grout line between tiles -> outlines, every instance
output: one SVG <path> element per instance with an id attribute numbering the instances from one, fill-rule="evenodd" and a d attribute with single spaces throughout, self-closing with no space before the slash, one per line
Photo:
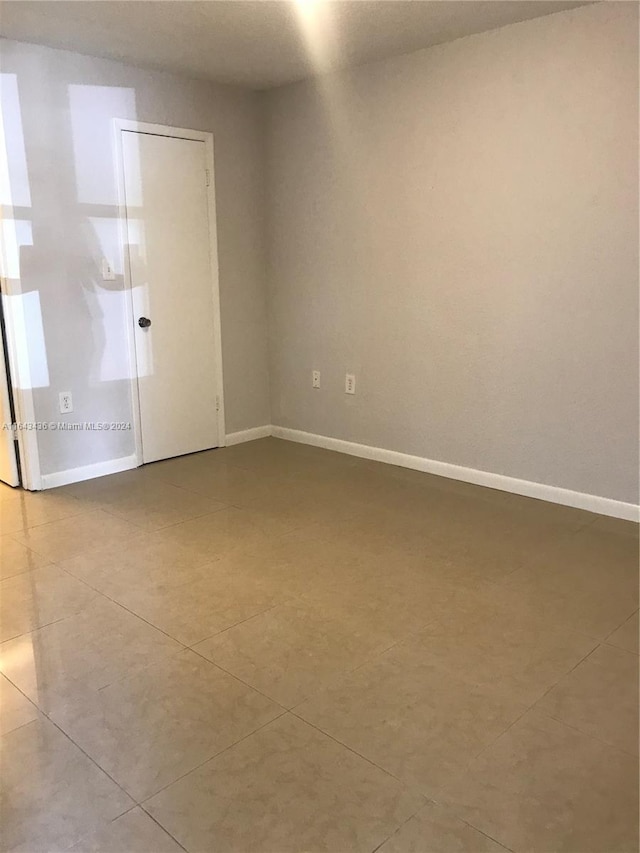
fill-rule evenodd
<path id="1" fill-rule="evenodd" d="M 589 733 L 583 731 L 536 708 L 535 705 L 542 700 L 541 696 L 535 703 L 527 708 L 514 720 L 510 723 L 504 731 L 489 743 L 482 747 L 482 749 L 471 758 L 467 764 L 467 768 L 462 771 L 439 788 L 440 792 L 450 785 L 454 784 L 457 779 L 462 777 L 472 762 L 476 761 L 479 758 L 488 750 L 492 748 L 516 725 L 522 720 L 522 718 L 532 711 L 547 719 L 552 720 L 560 725 L 569 729 L 584 737 L 597 742 L 624 755 L 628 756 L 637 760 L 638 756 L 627 752 L 619 747 L 612 745 Z M 586 655 L 572 668 L 565 675 L 570 673 L 593 653 L 594 649 Z M 481 832 L 483 831 L 468 821 L 465 821 L 471 826 Z M 436 796 L 435 802 L 441 804 Z M 550 692 L 547 690 L 543 696 Z M 562 676 L 561 680 L 566 676 Z M 499 840 L 498 843 L 503 844 Z"/>
<path id="2" fill-rule="evenodd" d="M 405 821 L 398 826 L 392 833 L 385 838 L 374 848 L 369 853 L 375 853 L 388 841 L 400 832 L 401 829 L 412 819 L 417 815 L 417 812 L 412 815 Z"/>
<path id="3" fill-rule="evenodd" d="M 67 572 L 71 577 L 84 583 L 97 594 L 141 621 L 164 635 L 168 638 L 182 646 L 182 651 L 190 648 L 162 629 L 158 627 L 123 604 L 102 591 L 72 574 L 62 567 L 58 565 L 57 567 L 62 571 Z M 71 617 L 79 614 L 71 614 Z M 83 612 L 78 610 L 78 613 Z"/>
<path id="4" fill-rule="evenodd" d="M 284 712 L 289 712 L 290 709 L 285 706 L 280 702 L 249 683 L 236 674 L 226 669 L 219 664 L 206 657 L 199 651 L 192 647 L 188 647 L 188 650 L 199 656 L 202 659 L 222 672 L 241 683 L 246 687 L 262 696 L 272 703 L 278 706 Z"/>
<path id="5" fill-rule="evenodd" d="M 0 641 L 0 647 L 5 643 L 11 642 L 40 630 L 62 622 L 77 615 L 82 612 L 86 608 L 81 608 L 81 609 L 73 613 L 68 614 L 62 617 L 50 621 L 32 628 L 28 630 L 10 637 L 5 638 Z"/>
<path id="6" fill-rule="evenodd" d="M 95 766 L 117 786 L 133 804 L 124 811 L 114 817 L 113 821 L 132 810 L 137 806 L 141 807 L 149 817 L 153 817 L 143 805 L 161 792 L 204 765 L 209 761 L 217 757 L 235 746 L 289 712 L 280 706 L 282 712 L 249 732 L 220 751 L 208 757 L 203 761 L 167 784 L 146 798 L 139 800 L 129 792 L 79 744 L 74 740 L 72 736 L 45 711 L 38 707 L 9 677 L 2 673 L 7 680 L 30 702 L 45 719 L 49 722 Z M 38 721 L 37 718 L 4 734 L 10 733 Z M 153 819 L 167 834 L 172 835 L 154 817 Z"/>
<path id="7" fill-rule="evenodd" d="M 632 614 L 631 614 L 622 622 L 608 634 L 605 638 L 601 640 L 601 644 L 607 644 L 612 646 L 616 648 L 620 648 L 613 644 L 608 642 L 611 636 L 614 634 L 635 616 L 639 611 L 637 607 Z M 628 649 L 625 651 L 629 651 Z"/>
<path id="8" fill-rule="evenodd" d="M 129 814 L 137 808 L 139 808 L 139 804 L 135 803 L 125 811 L 111 819 L 100 824 L 93 829 L 85 833 L 73 842 L 71 846 L 66 848 L 66 850 L 70 850 L 74 847 L 83 842 L 94 834 L 103 830 L 110 826 L 121 818 Z"/>
<path id="9" fill-rule="evenodd" d="M 542 710 L 535 709 L 537 714 L 553 721 L 581 735 L 581 736 L 597 742 L 609 749 L 613 750 L 632 758 L 637 762 L 639 758 L 638 753 L 629 752 L 628 750 L 604 740 L 600 737 L 589 732 L 587 732 L 566 721 L 552 715 Z"/>
<path id="10" fill-rule="evenodd" d="M 219 757 L 245 740 L 289 713 L 284 707 L 279 714 L 259 726 L 232 743 L 207 758 L 175 779 L 163 786 L 152 794 L 136 803 L 148 813 L 145 804 L 173 785 L 179 782 L 187 776 L 195 772 L 211 761 Z"/>
<path id="11" fill-rule="evenodd" d="M 294 709 L 287 712 L 295 717 L 303 723 L 309 726 L 366 762 L 394 780 L 402 787 L 406 790 L 412 791 L 420 796 L 425 801 L 420 808 L 422 808 L 430 798 L 421 790 L 416 785 L 410 784 L 398 777 L 393 773 L 334 736 L 317 725 L 296 713 Z"/>
<path id="12" fill-rule="evenodd" d="M 26 527 L 22 527 L 18 529 L 10 530 L 2 533 L 2 536 L 10 536 L 14 538 L 21 536 L 31 530 L 34 530 L 48 524 L 52 524 L 67 521 L 72 519 L 76 519 L 93 511 L 91 508 L 84 508 L 76 512 L 74 512 L 69 515 L 66 514 L 59 517 L 60 518 L 49 519 L 32 524 L 28 524 Z M 25 547 L 29 547 L 20 542 Z"/>
<path id="13" fill-rule="evenodd" d="M 187 848 L 184 847 L 173 834 L 154 817 L 151 813 L 146 810 L 142 804 L 138 803 L 136 807 L 141 809 L 144 813 L 148 817 L 165 833 L 177 844 L 180 849 L 188 853 Z"/>
<path id="14" fill-rule="evenodd" d="M 34 704 L 40 714 L 49 722 L 72 744 L 96 767 L 116 785 L 134 805 L 114 817 L 114 819 L 131 810 L 138 804 L 134 797 L 124 789 L 122 785 L 114 778 L 90 755 L 50 716 L 50 714 L 38 707 L 7 675 L 3 673 L 4 677 L 32 704 Z M 27 725 L 39 721 L 39 719 L 30 721 Z"/>
<path id="15" fill-rule="evenodd" d="M 529 708 L 533 709 L 554 689 L 567 677 L 572 673 L 596 651 L 602 644 L 602 642 L 598 640 L 591 640 L 596 643 L 593 648 L 588 652 L 578 661 L 564 673 L 551 685 L 543 693 Z M 550 716 L 547 713 L 546 716 Z"/>
<path id="16" fill-rule="evenodd" d="M 509 853 L 516 853 L 513 848 L 509 847 L 505 842 L 501 841 L 479 828 L 474 826 L 466 820 L 460 817 L 456 816 L 456 820 L 457 819 L 476 832 L 484 836 L 493 842 L 497 844 Z"/>

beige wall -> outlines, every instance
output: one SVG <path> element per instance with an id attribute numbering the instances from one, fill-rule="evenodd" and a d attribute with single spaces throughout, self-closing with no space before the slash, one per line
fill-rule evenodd
<path id="1" fill-rule="evenodd" d="M 544 17 L 321 80 L 277 89 L 267 96 L 272 414 L 276 424 L 624 501 L 638 502 L 638 33 L 636 4 L 611 2 Z M 345 371 L 357 374 L 357 396 L 348 398 L 343 391 Z M 311 389 L 311 369 L 322 370 L 322 390 Z"/>
<path id="2" fill-rule="evenodd" d="M 11 186 L 2 188 L 2 205 L 11 194 L 19 220 L 18 250 L 10 277 L 20 278 L 29 319 L 32 366 L 37 421 L 58 421 L 58 391 L 73 391 L 76 421 L 131 421 L 129 374 L 124 336 L 122 259 L 119 246 L 117 200 L 112 140 L 112 119 L 116 117 L 209 131 L 214 133 L 224 374 L 227 433 L 270 422 L 267 356 L 266 303 L 264 283 L 263 142 L 259 95 L 245 90 L 193 81 L 66 52 L 1 40 L 0 57 L 3 116 L 10 146 Z M 48 474 L 130 455 L 134 451 L 131 433 L 38 433 L 42 472 Z M 119 272 L 115 284 L 102 282 L 100 261 L 106 254 Z"/>

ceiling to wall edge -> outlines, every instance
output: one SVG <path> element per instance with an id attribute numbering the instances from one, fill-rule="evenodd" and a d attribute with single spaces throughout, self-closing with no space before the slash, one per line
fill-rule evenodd
<path id="1" fill-rule="evenodd" d="M 356 69 L 419 53 L 466 39 L 477 37 L 509 27 L 528 23 L 539 18 L 572 11 L 588 5 L 597 5 L 604 0 L 573 0 L 566 2 L 559 0 L 550 0 L 558 7 L 551 10 L 542 11 L 534 16 L 526 17 L 520 20 L 510 21 L 453 37 L 446 38 L 418 47 L 354 61 L 347 59 L 335 67 L 320 71 L 309 66 L 308 72 L 289 80 L 281 82 L 252 85 L 225 78 L 185 71 L 154 62 L 138 61 L 129 57 L 118 57 L 104 53 L 90 52 L 82 47 L 68 46 L 61 46 L 32 38 L 20 38 L 4 31 L 0 20 L 0 44 L 5 40 L 47 49 L 66 52 L 153 73 L 159 73 L 185 80 L 261 93 L 267 93 L 275 90 L 308 82 L 315 79 L 331 77 Z M 22 5 L 25 0 L 0 0 L 5 9 L 9 2 L 13 5 Z M 413 0 L 414 3 L 428 2 L 428 0 Z M 0 67 L 2 63 L 2 51 L 0 46 Z M 510 0 L 513 4 L 518 5 L 517 0 Z M 542 5 L 543 0 L 536 0 Z"/>

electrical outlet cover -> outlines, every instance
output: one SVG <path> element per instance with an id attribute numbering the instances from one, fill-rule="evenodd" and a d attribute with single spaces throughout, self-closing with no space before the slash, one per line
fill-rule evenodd
<path id="1" fill-rule="evenodd" d="M 71 392 L 60 392 L 59 397 L 59 410 L 61 414 L 67 414 L 73 412 L 73 403 L 72 396 Z"/>

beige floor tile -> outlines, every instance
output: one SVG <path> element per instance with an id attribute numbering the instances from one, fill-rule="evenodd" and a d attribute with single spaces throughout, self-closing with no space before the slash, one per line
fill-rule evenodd
<path id="1" fill-rule="evenodd" d="M 621 532 L 615 525 L 606 525 L 599 521 L 571 535 L 566 536 L 557 547 L 547 550 L 540 548 L 540 556 L 535 559 L 541 564 L 561 567 L 567 565 L 576 565 L 587 568 L 606 566 L 622 577 L 632 576 L 637 579 L 639 567 L 638 536 Z"/>
<path id="2" fill-rule="evenodd" d="M 281 593 L 281 601 L 287 600 L 293 596 L 294 592 L 289 582 L 292 567 L 292 563 L 282 554 L 276 553 L 271 547 L 271 542 L 276 540 L 269 539 L 263 547 L 252 549 L 237 548 L 232 550 L 227 554 L 213 561 L 208 561 L 205 565 L 201 579 L 205 579 L 211 576 L 213 566 L 218 567 L 220 573 L 227 573 L 229 577 L 234 579 L 250 588 L 273 588 Z"/>
<path id="3" fill-rule="evenodd" d="M 2 736 L 2 781 L 4 796 L 2 804 L 2 849 L 26 853 L 52 853 L 66 849 L 96 826 L 123 813 L 133 805 L 129 797 L 48 720 L 39 719 Z"/>
<path id="4" fill-rule="evenodd" d="M 114 599 L 143 619 L 186 646 L 191 646 L 273 607 L 287 598 L 280 586 L 253 574 L 238 571 L 239 558 L 223 558 L 212 562 L 203 568 L 200 579 L 177 586 L 171 585 L 132 585 L 112 594 Z M 250 560 L 250 555 L 246 555 L 246 565 Z"/>
<path id="5" fill-rule="evenodd" d="M 381 492 L 404 488 L 397 481 L 390 477 L 384 466 L 379 465 L 375 468 L 361 465 L 355 457 L 346 463 L 338 456 L 329 464 L 324 464 L 324 457 L 305 460 L 300 466 L 297 475 L 291 477 L 300 488 L 308 486 L 312 492 L 316 490 L 320 493 L 328 489 L 332 490 L 335 496 L 344 495 L 351 499 L 356 499 L 367 504 L 371 498 L 377 499 Z"/>
<path id="6" fill-rule="evenodd" d="M 437 546 L 427 508 L 421 514 L 414 503 L 410 511 L 404 513 L 391 506 L 384 507 L 381 502 L 378 506 L 372 504 L 361 507 L 359 511 L 341 519 L 317 524 L 309 530 L 309 535 L 313 535 L 319 541 L 330 542 L 366 553 L 375 555 L 392 550 L 408 558 L 421 557 L 431 552 Z"/>
<path id="7" fill-rule="evenodd" d="M 632 653 L 602 645 L 563 679 L 545 696 L 536 704 L 536 709 L 583 732 L 631 754 L 638 755 L 638 742 L 639 722 L 638 657 Z"/>
<path id="8" fill-rule="evenodd" d="M 71 853 L 180 853 L 183 849 L 150 817 L 138 806 L 112 821 L 104 827 L 79 841 L 70 848 Z"/>
<path id="9" fill-rule="evenodd" d="M 160 531 L 163 541 L 193 548 L 211 559 L 222 557 L 240 549 L 244 550 L 261 549 L 273 537 L 284 534 L 293 529 L 291 525 L 256 512 L 234 507 L 228 507 L 212 514 L 171 526 Z"/>
<path id="10" fill-rule="evenodd" d="M 402 644 L 392 648 L 376 659 L 367 663 L 296 708 L 295 713 L 408 784 L 415 785 L 427 796 L 434 796 L 440 788 L 470 762 L 483 748 L 494 740 L 525 711 L 525 706 L 513 700 L 490 694 L 455 678 L 427 661 L 421 649 Z"/>
<path id="11" fill-rule="evenodd" d="M 143 487 L 131 488 L 123 495 L 105 502 L 103 508 L 108 512 L 146 530 L 160 529 L 184 521 L 210 514 L 224 508 L 226 504 L 163 482 L 147 482 Z"/>
<path id="12" fill-rule="evenodd" d="M 407 556 L 399 549 L 389 553 L 390 560 L 435 583 L 444 583 L 467 589 L 480 589 L 501 579 L 506 577 L 523 564 L 522 554 L 514 555 L 508 545 L 503 547 L 497 542 L 493 550 L 487 541 L 483 546 L 474 547 L 473 543 L 449 542 L 429 543 L 418 557 Z"/>
<path id="13" fill-rule="evenodd" d="M 89 605 L 97 595 L 95 591 L 82 582 L 55 566 L 52 565 L 14 576 L 0 582 L 0 641 L 7 640 L 79 612 Z"/>
<path id="14" fill-rule="evenodd" d="M 419 812 L 409 820 L 379 848 L 379 853 L 505 853 L 506 849 L 482 833 L 451 815 L 448 811 L 434 802 L 430 802 Z"/>
<path id="15" fill-rule="evenodd" d="M 156 531 L 141 533 L 127 540 L 126 544 L 114 543 L 102 548 L 83 553 L 59 564 L 65 570 L 111 598 L 118 598 L 133 590 L 138 592 L 172 588 L 207 577 L 211 560 L 196 549 L 163 540 Z"/>
<path id="16" fill-rule="evenodd" d="M 0 580 L 42 567 L 49 563 L 48 559 L 28 548 L 9 535 L 2 535 L 0 539 Z"/>
<path id="17" fill-rule="evenodd" d="M 604 639 L 638 609 L 638 563 L 632 538 L 598 531 L 590 527 L 564 539 L 561 543 L 549 546 L 544 541 L 538 549 L 532 550 L 531 565 L 518 570 L 492 586 L 491 591 L 495 601 L 505 606 L 543 616 L 552 624 L 568 627 L 598 639 Z"/>
<path id="18" fill-rule="evenodd" d="M 279 475 L 292 473 L 297 475 L 301 472 L 328 468 L 333 465 L 343 468 L 352 464 L 350 457 L 340 454 L 273 438 L 266 438 L 217 450 L 221 461 L 234 466 L 254 471 L 262 475 L 274 474 Z"/>
<path id="19" fill-rule="evenodd" d="M 381 651 L 391 643 L 385 632 L 377 632 L 374 626 L 345 611 L 315 607 L 299 602 L 291 602 L 276 607 L 206 640 L 194 647 L 196 651 L 286 707 L 293 707 L 342 673 L 351 670 L 371 656 L 376 650 Z"/>
<path id="20" fill-rule="evenodd" d="M 48 712 L 62 702 L 66 702 L 81 689 L 97 690 L 162 657 L 182 651 L 181 645 L 113 602 L 100 597 L 91 602 L 81 612 L 0 645 L 0 670 L 42 710 Z"/>
<path id="21" fill-rule="evenodd" d="M 477 587 L 509 575 L 528 562 L 541 543 L 559 541 L 572 527 L 544 518 L 526 519 L 522 513 L 515 513 L 458 496 L 425 491 L 412 484 L 411 492 L 404 486 L 405 492 L 393 494 L 387 489 L 381 490 L 376 501 L 372 498 L 356 512 L 340 520 L 318 525 L 308 531 L 319 540 L 331 542 L 372 554 L 388 553 L 407 561 L 421 561 L 434 577 L 471 587 Z"/>
<path id="22" fill-rule="evenodd" d="M 277 483 L 273 482 L 256 484 L 249 490 L 246 496 L 234 499 L 236 505 L 258 513 L 263 517 L 280 526 L 285 525 L 292 530 L 309 525 L 331 523 L 351 516 L 360 510 L 362 501 L 355 496 L 351 496 L 346 489 L 330 485 L 319 485 L 302 476 L 296 480 L 292 478 Z"/>
<path id="23" fill-rule="evenodd" d="M 145 853 L 182 848 L 126 796 L 118 808 L 101 808 L 100 774 L 85 752 L 137 798 L 152 797 L 166 826 L 191 851 L 278 853 L 303 850 L 436 853 L 512 850 L 522 853 L 637 853 L 634 834 L 637 729 L 638 525 L 275 438 L 153 463 L 134 470 L 35 494 L 0 487 L 0 673 L 0 711 L 14 766 L 45 768 L 32 786 L 15 771 L 9 782 L 9 846 L 30 853 L 64 850 Z M 78 742 L 78 748 L 47 721 L 25 692 Z M 422 807 L 424 794 L 447 801 Z"/>
<path id="24" fill-rule="evenodd" d="M 0 497 L 0 529 L 4 533 L 19 532 L 41 524 L 66 518 L 77 516 L 88 510 L 81 502 L 70 496 L 57 494 L 55 490 L 33 493 L 18 489 L 8 497 Z"/>
<path id="25" fill-rule="evenodd" d="M 388 571 L 363 578 L 354 578 L 345 573 L 349 579 L 341 584 L 337 582 L 331 588 L 313 587 L 299 596 L 301 600 L 358 626 L 360 633 L 371 636 L 377 647 L 386 647 L 419 631 L 438 618 L 463 618 L 478 606 L 474 591 L 447 586 L 440 582 L 434 583 L 411 574 L 407 576 L 396 562 L 387 564 Z"/>
<path id="26" fill-rule="evenodd" d="M 407 640 L 432 664 L 468 683 L 513 699 L 529 706 L 539 699 L 569 671 L 594 650 L 598 642 L 587 636 L 551 625 L 543 618 L 534 618 L 529 611 L 507 610 L 494 606 L 489 596 L 474 598 L 473 605 L 462 611 L 453 610 L 445 616 L 431 623 Z"/>
<path id="27" fill-rule="evenodd" d="M 319 604 L 329 611 L 333 608 L 354 610 L 378 619 L 386 622 L 394 639 L 416 629 L 454 605 L 454 599 L 468 598 L 470 593 L 442 572 L 433 571 L 429 561 L 410 556 L 397 549 L 374 550 L 354 547 L 341 541 L 317 539 L 317 529 L 303 528 L 274 540 L 261 551 L 274 562 L 274 568 L 265 567 L 266 572 L 279 575 L 286 588 L 309 602 Z"/>
<path id="28" fill-rule="evenodd" d="M 223 460 L 222 448 L 217 448 L 212 450 L 197 452 L 154 462 L 145 466 L 145 468 L 153 478 L 178 485 L 182 485 L 174 477 L 189 471 L 210 470 L 229 467 Z"/>
<path id="29" fill-rule="evenodd" d="M 62 520 L 46 523 L 14 535 L 19 542 L 55 562 L 65 560 L 83 552 L 113 543 L 124 545 L 127 539 L 140 532 L 140 528 L 100 510 L 85 513 L 77 519 L 73 517 Z"/>
<path id="30" fill-rule="evenodd" d="M 99 508 L 106 502 L 125 496 L 133 489 L 143 488 L 147 484 L 158 483 L 154 465 L 144 465 L 144 466 L 114 474 L 83 481 L 54 489 L 55 494 L 71 496 L 81 501 L 89 507 L 95 509 Z"/>
<path id="31" fill-rule="evenodd" d="M 201 458 L 201 453 L 196 455 L 169 460 L 154 464 L 159 476 L 174 485 L 221 502 L 241 507 L 246 505 L 254 498 L 256 490 L 270 488 L 274 491 L 284 488 L 293 479 L 277 472 L 268 475 L 258 474 L 254 471 L 215 461 L 217 457 L 213 455 L 206 459 Z"/>
<path id="32" fill-rule="evenodd" d="M 484 499 L 484 490 L 467 486 L 468 493 L 439 489 L 425 489 L 418 481 L 391 489 L 385 488 L 380 493 L 379 505 L 381 513 L 387 513 L 391 510 L 420 523 L 433 540 L 466 549 L 471 543 L 477 547 L 497 549 L 498 553 L 511 556 L 514 561 L 524 559 L 530 546 L 539 544 L 543 536 L 549 542 L 577 529 L 584 521 L 557 511 L 547 512 L 526 512 L 504 500 L 497 502 Z"/>
<path id="33" fill-rule="evenodd" d="M 484 751 L 460 777 L 441 794 L 441 801 L 451 807 L 458 816 L 512 850 L 539 853 L 635 853 L 638 847 L 638 779 L 637 760 L 630 756 L 536 712 L 529 712 L 497 741 Z"/>
<path id="34" fill-rule="evenodd" d="M 0 674 L 0 735 L 3 735 L 38 718 L 38 710 L 19 690 L 4 677 Z"/>
<path id="35" fill-rule="evenodd" d="M 215 850 L 219 853 L 242 853 L 252 850 L 268 853 L 331 851 L 372 851 L 396 828 L 420 808 L 424 801 L 421 797 L 404 789 L 397 781 L 301 721 L 285 715 L 163 791 L 145 804 L 145 808 L 189 851 Z"/>
<path id="36" fill-rule="evenodd" d="M 502 491 L 474 486 L 466 483 L 467 491 L 466 496 L 474 500 L 479 499 L 487 500 L 494 505 L 503 507 L 511 512 L 521 514 L 525 520 L 550 523 L 557 525 L 568 531 L 572 530 L 576 531 L 594 523 L 600 517 L 590 512 L 572 507 Z"/>
<path id="37" fill-rule="evenodd" d="M 639 636 L 640 632 L 639 611 L 635 613 L 610 635 L 606 639 L 606 643 L 638 654 L 639 649 Z"/>
<path id="38" fill-rule="evenodd" d="M 272 538 L 256 551 L 264 558 L 263 573 L 281 583 L 285 589 L 294 594 L 311 593 L 315 590 L 326 592 L 366 582 L 367 578 L 377 577 L 389 563 L 387 557 L 319 538 L 314 525 L 294 530 L 282 536 Z"/>
<path id="39" fill-rule="evenodd" d="M 132 676 L 113 683 L 94 694 L 83 694 L 76 700 L 54 710 L 51 716 L 88 755 L 138 801 L 143 800 L 280 714 L 281 709 L 265 697 L 242 684 L 193 652 L 186 652 L 166 657 Z"/>
<path id="40" fill-rule="evenodd" d="M 629 536 L 633 538 L 637 544 L 640 540 L 640 528 L 638 523 L 617 518 L 604 516 L 595 516 L 593 525 L 595 530 Z"/>

